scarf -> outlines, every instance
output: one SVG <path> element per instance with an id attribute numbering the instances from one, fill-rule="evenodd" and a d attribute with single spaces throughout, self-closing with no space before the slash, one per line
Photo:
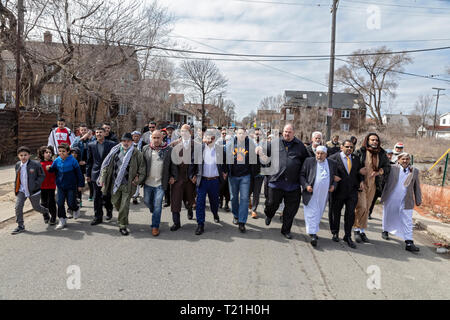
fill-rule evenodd
<path id="1" fill-rule="evenodd" d="M 413 174 L 414 168 L 410 165 L 409 164 L 407 168 L 403 168 L 400 164 L 397 163 L 395 166 L 396 166 L 400 169 L 398 170 L 404 170 L 409 168 L 409 173 L 404 183 L 404 187 L 407 188 L 411 183 L 413 178 Z"/>
<path id="2" fill-rule="evenodd" d="M 132 155 L 134 150 L 134 145 L 133 143 L 129 149 L 128 149 L 118 173 L 117 178 L 114 182 L 113 193 L 114 195 L 120 186 L 120 184 L 125 174 L 126 168 L 127 168 Z M 121 149 L 120 151 L 121 144 L 118 144 L 112 148 L 110 152 L 104 160 L 101 167 L 101 172 L 105 167 L 109 166 L 113 157 L 119 150 L 120 153 Z M 99 184 L 100 182 L 100 175 L 96 183 Z"/>
<path id="3" fill-rule="evenodd" d="M 150 146 L 151 150 L 154 150 L 158 152 L 158 156 L 160 160 L 161 159 L 163 158 L 164 150 L 170 145 L 166 142 L 164 142 L 159 146 L 154 146 L 153 143 L 150 143 Z"/>

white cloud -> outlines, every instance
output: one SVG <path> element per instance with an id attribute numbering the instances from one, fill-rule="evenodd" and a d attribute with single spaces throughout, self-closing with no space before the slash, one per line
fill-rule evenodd
<path id="1" fill-rule="evenodd" d="M 200 38 L 248 39 L 273 40 L 329 41 L 331 17 L 328 7 L 293 6 L 249 3 L 235 1 L 211 0 L 184 1 L 179 0 L 160 0 L 177 18 L 174 30 L 174 35 L 183 35 L 196 41 L 180 40 L 196 50 L 221 52 L 287 55 L 306 55 L 329 54 L 329 43 L 261 43 L 205 40 Z M 341 0 L 341 6 L 338 10 L 337 29 L 337 41 L 395 40 L 402 39 L 423 39 L 450 38 L 450 2 L 446 1 L 418 1 L 412 3 L 412 6 L 449 8 L 449 10 L 438 10 L 381 6 L 381 25 L 379 30 L 369 30 L 366 25 L 367 17 L 366 9 L 368 5 Z M 240 118 L 254 110 L 263 96 L 282 94 L 287 89 L 328 91 L 326 87 L 252 62 L 226 62 L 216 61 L 217 65 L 229 80 L 229 85 L 226 98 L 234 101 L 237 106 L 237 113 Z M 435 94 L 431 88 L 436 86 L 447 88 L 450 97 L 450 83 L 407 76 L 401 76 L 395 102 L 396 109 L 411 110 L 419 94 Z M 405 71 L 424 75 L 443 74 L 446 66 L 450 66 L 450 50 L 411 54 L 415 63 L 406 66 Z M 325 84 L 329 66 L 328 61 L 304 61 L 300 62 L 265 62 L 263 63 Z M 393 50 L 412 49 L 449 46 L 450 41 L 438 41 L 436 42 L 393 42 L 385 44 Z M 382 43 L 337 43 L 336 50 L 337 54 L 350 53 L 357 49 L 365 49 L 382 45 Z M 450 111 L 450 98 L 444 97 L 439 102 L 439 111 L 444 112 Z M 407 4 L 412 2 L 407 1 L 392 1 L 384 0 L 383 3 L 400 4 Z M 341 62 L 336 62 L 336 69 L 340 66 Z M 317 3 L 317 1 L 303 2 L 301 3 Z"/>

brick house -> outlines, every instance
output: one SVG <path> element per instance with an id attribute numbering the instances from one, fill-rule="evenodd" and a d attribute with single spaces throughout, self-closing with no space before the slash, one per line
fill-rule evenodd
<path id="1" fill-rule="evenodd" d="M 226 114 L 224 110 L 217 106 L 212 104 L 205 104 L 205 110 L 206 126 L 227 126 L 231 120 Z M 188 111 L 195 116 L 195 120 L 201 121 L 201 116 L 202 106 L 203 105 L 189 102 L 185 103 L 183 109 Z"/>
<path id="2" fill-rule="evenodd" d="M 113 131 L 119 134 L 139 127 L 146 122 L 149 114 L 161 114 L 161 107 L 168 98 L 170 87 L 169 81 L 141 79 L 138 59 L 133 47 L 121 46 L 108 46 L 93 44 L 75 44 L 73 59 L 66 65 L 67 72 L 62 70 L 44 85 L 38 106 L 39 109 L 56 113 L 65 118 L 68 126 L 74 128 L 81 123 L 86 123 L 91 127 L 95 127 L 105 121 L 112 122 Z M 15 59 L 11 52 L 4 50 L 1 53 L 1 99 L 9 107 L 14 108 L 15 90 Z M 63 45 L 52 41 L 52 34 L 47 31 L 44 35 L 44 41 L 26 41 L 25 46 L 34 53 L 44 55 L 49 60 L 58 58 L 64 51 Z M 23 88 L 24 92 L 21 97 L 21 106 L 27 106 L 27 88 Z M 35 74 L 42 76 L 42 65 L 32 65 Z M 73 75 L 84 79 L 86 86 L 80 84 L 75 81 Z"/>
<path id="3" fill-rule="evenodd" d="M 313 131 L 321 131 L 324 135 L 326 131 L 327 103 L 328 92 L 308 91 L 285 91 L 284 95 L 285 101 L 281 109 L 281 116 L 280 127 L 282 127 L 287 123 L 293 123 L 296 130 L 296 136 L 303 141 L 309 141 Z M 332 114 L 332 125 L 331 132 L 344 131 L 361 132 L 364 128 L 365 124 L 366 110 L 362 97 L 356 94 L 346 93 L 333 93 Z"/>

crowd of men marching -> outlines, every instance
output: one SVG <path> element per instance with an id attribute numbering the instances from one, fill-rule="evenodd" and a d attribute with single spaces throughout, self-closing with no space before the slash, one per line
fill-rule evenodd
<path id="1" fill-rule="evenodd" d="M 68 218 L 79 219 L 85 180 L 89 186 L 89 199 L 94 205 L 94 217 L 90 225 L 97 225 L 112 219 L 114 207 L 118 212 L 119 232 L 126 237 L 128 233 L 130 203 L 138 204 L 141 192 L 145 204 L 151 213 L 151 232 L 153 236 L 159 236 L 162 207 L 170 207 L 173 222 L 169 231 L 181 229 L 183 205 L 187 210 L 187 219 L 192 220 L 195 212 L 197 224 L 195 235 L 201 235 L 205 230 L 206 196 L 215 222 L 220 224 L 219 209 L 232 213 L 232 222 L 244 233 L 250 208 L 250 217 L 257 220 L 261 191 L 265 194 L 264 216 L 266 226 L 270 224 L 278 209 L 282 207 L 282 236 L 292 239 L 291 228 L 301 202 L 303 202 L 305 226 L 312 246 L 317 246 L 320 221 L 328 202 L 329 224 L 333 241 L 339 242 L 341 212 L 344 206 L 344 241 L 352 248 L 356 248 L 352 235 L 358 243 L 369 243 L 366 233 L 371 213 L 378 197 L 383 205 L 382 237 L 388 241 L 390 233 L 403 239 L 407 251 L 420 251 L 414 244 L 412 215 L 414 206 L 422 204 L 418 169 L 411 167 L 411 156 L 403 150 L 403 145 L 399 142 L 392 151 L 383 149 L 377 133 L 368 133 L 358 148 L 355 136 L 340 142 L 337 135 L 325 144 L 321 132 L 313 132 L 310 143 L 305 144 L 295 137 L 294 127 L 288 123 L 279 134 L 258 129 L 232 128 L 193 129 L 186 123 L 181 128 L 169 124 L 161 129 L 152 121 L 143 130 L 123 134 L 120 140 L 112 131 L 109 123 L 92 130 L 81 124 L 77 138 L 61 118 L 51 131 L 47 145 L 39 149 L 40 162 L 30 160 L 31 152 L 27 147 L 20 147 L 17 152 L 19 160 L 16 165 L 16 220 L 18 225 L 12 235 L 25 231 L 23 212 L 24 201 L 29 198 L 34 209 L 42 213 L 45 222 L 59 229 L 66 228 Z"/>

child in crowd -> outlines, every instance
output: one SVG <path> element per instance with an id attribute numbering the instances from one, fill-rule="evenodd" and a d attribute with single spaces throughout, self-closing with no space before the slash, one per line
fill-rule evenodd
<path id="1" fill-rule="evenodd" d="M 44 222 L 48 223 L 50 218 L 48 209 L 40 205 L 40 197 L 41 185 L 45 178 L 45 174 L 40 164 L 36 161 L 30 160 L 31 152 L 28 147 L 23 146 L 18 148 L 17 153 L 19 160 L 15 166 L 16 177 L 15 184 L 16 203 L 15 208 L 16 220 L 18 227 L 12 231 L 12 234 L 17 234 L 25 231 L 23 215 L 23 209 L 25 201 L 28 197 L 32 205 L 33 209 L 43 214 Z"/>
<path id="2" fill-rule="evenodd" d="M 72 147 L 70 151 L 70 153 L 77 161 L 80 166 L 80 169 L 84 177 L 84 174 L 82 166 L 85 162 L 83 161 L 81 161 L 81 152 L 79 148 L 77 147 Z M 81 209 L 82 205 L 82 191 L 75 190 L 76 192 L 77 197 L 76 198 L 78 204 Z M 67 216 L 68 218 L 72 218 L 72 213 L 70 209 L 69 208 Z"/>
<path id="3" fill-rule="evenodd" d="M 74 219 L 79 218 L 79 208 L 76 200 L 76 196 L 75 192 L 77 188 L 80 192 L 84 186 L 84 178 L 81 172 L 79 164 L 76 160 L 70 153 L 70 149 L 69 144 L 63 143 L 58 146 L 58 151 L 59 157 L 55 160 L 51 166 L 47 166 L 47 170 L 50 172 L 56 172 L 56 181 L 58 198 L 57 202 L 58 206 L 58 214 L 59 222 L 56 229 L 61 229 L 66 227 L 67 219 L 64 202 L 67 201 L 68 208 L 72 210 Z"/>
<path id="4" fill-rule="evenodd" d="M 56 225 L 56 213 L 57 215 L 56 206 L 55 194 L 56 188 L 55 178 L 55 173 L 48 172 L 46 168 L 49 164 L 51 166 L 53 162 L 54 151 L 52 146 L 42 146 L 38 151 L 40 162 L 45 174 L 45 179 L 41 186 L 41 205 L 49 210 L 50 214 L 50 218 L 49 225 Z"/>

